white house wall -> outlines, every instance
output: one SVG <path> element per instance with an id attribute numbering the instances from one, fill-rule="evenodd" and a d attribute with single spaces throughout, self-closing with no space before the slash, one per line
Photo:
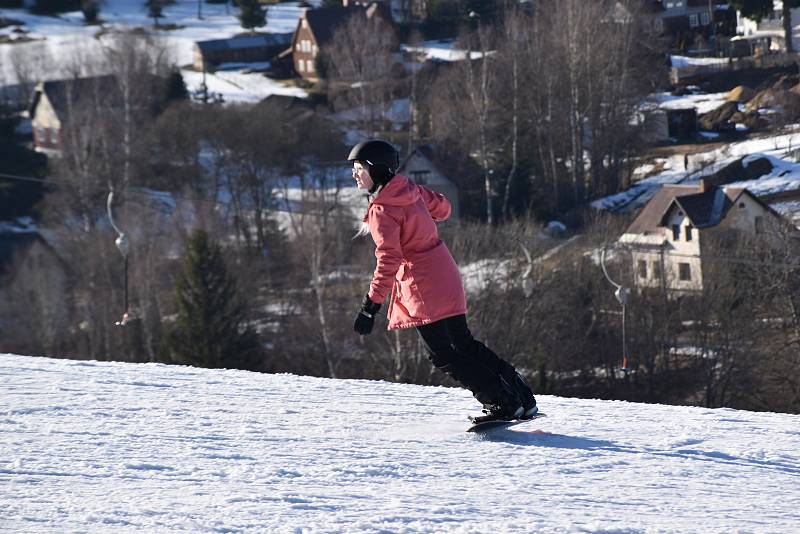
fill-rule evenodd
<path id="1" fill-rule="evenodd" d="M 42 93 L 42 94 L 36 106 L 35 115 L 32 119 L 32 124 L 33 128 L 39 127 L 61 129 L 61 124 L 48 98 Z"/>
<path id="2" fill-rule="evenodd" d="M 700 255 L 701 238 L 700 233 L 696 228 L 691 228 L 692 239 L 688 242 L 686 238 L 687 228 L 692 226 L 687 216 L 675 206 L 667 218 L 666 237 L 668 244 L 668 250 L 665 254 L 665 273 L 667 280 L 667 285 L 671 288 L 679 290 L 702 290 L 702 275 Z M 687 264 L 690 270 L 691 280 L 680 280 L 681 264 Z M 672 230 L 673 225 L 678 225 L 680 231 L 676 240 Z"/>
<path id="3" fill-rule="evenodd" d="M 767 36 L 775 38 L 783 42 L 784 34 L 781 12 L 782 8 L 782 1 L 776 0 L 773 4 L 774 13 L 776 14 L 774 18 L 767 17 L 758 22 L 754 20 L 741 16 L 740 12 L 737 12 L 737 33 L 747 37 Z M 793 8 L 791 11 L 792 39 L 795 51 L 800 44 L 800 8 Z"/>
<path id="4" fill-rule="evenodd" d="M 429 188 L 446 196 L 452 206 L 452 213 L 451 218 L 455 220 L 459 218 L 459 212 L 458 189 L 455 184 L 443 175 L 439 171 L 428 159 L 416 152 L 414 152 L 405 163 L 401 171 L 403 175 L 412 180 L 414 179 L 414 173 L 427 171 L 431 174 L 426 174 L 426 183 L 422 184 Z"/>
<path id="5" fill-rule="evenodd" d="M 746 195 L 741 195 L 737 201 L 735 206 L 731 207 L 726 218 L 717 226 L 721 229 L 732 229 L 752 234 L 756 233 L 756 221 L 757 217 L 765 218 L 772 215 L 764 207 L 752 198 Z"/>
<path id="6" fill-rule="evenodd" d="M 661 249 L 649 251 L 637 250 L 632 250 L 632 257 L 634 270 L 635 286 L 640 287 L 658 288 L 663 286 L 663 274 L 666 268 L 666 263 Z"/>

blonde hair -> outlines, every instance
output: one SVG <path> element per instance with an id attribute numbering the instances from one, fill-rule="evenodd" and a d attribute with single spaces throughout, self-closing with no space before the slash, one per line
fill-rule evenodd
<path id="1" fill-rule="evenodd" d="M 356 239 L 370 234 L 369 224 L 365 221 L 366 222 L 362 222 L 357 232 L 353 237 L 353 239 Z"/>

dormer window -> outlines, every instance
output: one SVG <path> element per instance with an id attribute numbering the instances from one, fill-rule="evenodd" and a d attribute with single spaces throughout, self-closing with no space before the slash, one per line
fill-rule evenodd
<path id="1" fill-rule="evenodd" d="M 672 224 L 673 241 L 678 241 L 680 238 L 680 225 L 676 224 L 674 224 L 673 226 Z"/>
<path id="2" fill-rule="evenodd" d="M 685 225 L 685 239 L 688 243 L 688 241 L 692 241 L 692 231 L 693 227 L 691 225 L 687 225 L 686 227 Z"/>

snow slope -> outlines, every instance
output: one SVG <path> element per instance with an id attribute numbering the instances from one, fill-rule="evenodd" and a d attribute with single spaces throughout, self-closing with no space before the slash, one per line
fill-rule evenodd
<path id="1" fill-rule="evenodd" d="M 0 355 L 0 532 L 250 532 L 796 532 L 800 525 L 800 416 L 539 396 L 539 404 L 548 417 L 481 437 L 465 433 L 465 415 L 475 410 L 475 403 L 464 390 L 353 380 L 336 380 L 147 364 L 102 363 Z"/>

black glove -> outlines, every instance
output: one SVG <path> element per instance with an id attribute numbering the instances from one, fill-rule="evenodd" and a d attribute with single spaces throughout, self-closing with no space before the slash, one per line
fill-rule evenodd
<path id="1" fill-rule="evenodd" d="M 381 307 L 381 303 L 375 303 L 366 295 L 363 302 L 354 324 L 354 331 L 361 335 L 367 335 L 371 333 L 373 327 L 375 316 Z"/>

